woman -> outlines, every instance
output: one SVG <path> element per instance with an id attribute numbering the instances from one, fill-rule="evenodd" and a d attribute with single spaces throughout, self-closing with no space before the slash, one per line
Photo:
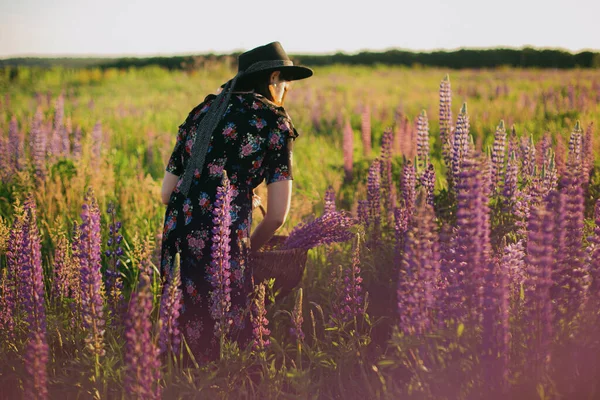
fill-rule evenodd
<path id="1" fill-rule="evenodd" d="M 244 347 L 250 339 L 252 330 L 248 311 L 248 295 L 251 290 L 251 270 L 248 265 L 249 252 L 259 250 L 284 223 L 290 207 L 292 171 L 292 143 L 298 135 L 282 105 L 291 81 L 310 77 L 313 73 L 311 69 L 293 65 L 280 43 L 274 42 L 241 54 L 238 59 L 238 74 L 224 85 L 220 95 L 208 95 L 205 100 L 191 111 L 185 122 L 180 126 L 175 147 L 167 165 L 162 187 L 162 202 L 168 205 L 165 216 L 161 257 L 161 274 L 166 275 L 172 265 L 176 253 L 180 252 L 183 301 L 179 322 L 181 329 L 196 358 L 205 361 L 217 359 L 219 352 L 219 344 L 213 333 L 214 322 L 209 311 L 209 295 L 212 290 L 207 274 L 211 259 L 211 242 L 213 223 L 212 209 L 217 189 L 225 172 L 233 190 L 230 252 L 231 280 L 231 317 L 233 321 L 230 337 Z M 268 191 L 268 207 L 264 218 L 251 235 L 253 190 L 265 179 Z"/>

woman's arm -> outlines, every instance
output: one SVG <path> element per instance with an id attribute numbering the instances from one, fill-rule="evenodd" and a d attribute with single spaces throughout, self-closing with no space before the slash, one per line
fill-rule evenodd
<path id="1" fill-rule="evenodd" d="M 289 212 L 291 200 L 292 188 L 292 180 L 283 180 L 267 185 L 268 194 L 267 201 L 267 211 L 264 218 L 255 229 L 251 236 L 251 252 L 257 252 L 264 244 L 268 242 L 278 229 L 282 226 L 286 219 Z"/>
<path id="2" fill-rule="evenodd" d="M 161 194 L 161 199 L 163 204 L 168 205 L 171 195 L 180 177 L 169 172 L 165 172 L 165 174 L 162 185 Z"/>

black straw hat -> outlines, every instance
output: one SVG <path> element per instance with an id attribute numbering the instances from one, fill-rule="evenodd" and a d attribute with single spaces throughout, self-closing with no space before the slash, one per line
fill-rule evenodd
<path id="1" fill-rule="evenodd" d="M 241 54 L 238 58 L 238 79 L 239 83 L 248 81 L 260 73 L 265 73 L 278 70 L 281 71 L 282 79 L 289 80 L 298 80 L 307 78 L 313 75 L 313 70 L 307 67 L 303 66 L 294 65 L 285 51 L 279 42 L 274 42 L 258 47 Z"/>

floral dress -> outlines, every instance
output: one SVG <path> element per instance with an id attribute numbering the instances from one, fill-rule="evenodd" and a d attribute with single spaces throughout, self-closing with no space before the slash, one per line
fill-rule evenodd
<path id="1" fill-rule="evenodd" d="M 230 337 L 244 347 L 250 340 L 252 329 L 249 318 L 249 294 L 251 290 L 251 269 L 248 265 L 248 259 L 252 218 L 252 190 L 264 180 L 269 184 L 279 181 L 292 179 L 292 145 L 298 134 L 285 110 L 271 102 L 261 95 L 253 93 L 233 93 L 227 109 L 212 135 L 202 171 L 196 171 L 187 197 L 179 191 L 185 169 L 189 159 L 198 124 L 216 96 L 210 95 L 200 104 L 192 110 L 184 123 L 180 125 L 175 146 L 165 170 L 180 177 L 170 199 L 165 215 L 162 239 L 161 260 L 161 274 L 164 280 L 173 264 L 175 253 L 180 252 L 181 270 L 182 307 L 179 320 L 180 328 L 196 358 L 204 361 L 215 359 L 219 353 L 219 345 L 213 332 L 214 322 L 210 315 L 209 299 L 212 288 L 206 275 L 211 261 L 213 217 L 212 212 L 217 190 L 225 170 L 230 181 L 233 192 L 232 198 L 230 235 L 231 301 L 230 315 L 233 321 Z"/>

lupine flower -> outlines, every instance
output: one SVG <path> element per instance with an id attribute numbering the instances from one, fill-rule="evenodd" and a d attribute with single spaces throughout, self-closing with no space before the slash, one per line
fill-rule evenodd
<path id="1" fill-rule="evenodd" d="M 552 305 L 550 294 L 552 283 L 552 271 L 554 267 L 554 260 L 553 251 L 554 243 L 555 218 L 551 211 L 552 205 L 548 203 L 534 206 L 530 215 L 528 227 L 527 249 L 528 281 L 526 298 L 528 302 L 527 308 L 531 323 L 531 337 L 536 339 L 532 346 L 535 352 L 533 357 L 535 364 L 541 367 L 549 361 L 550 344 L 552 337 Z M 554 198 L 558 195 L 554 193 Z"/>
<path id="2" fill-rule="evenodd" d="M 138 288 L 132 295 L 125 325 L 126 348 L 125 355 L 126 371 L 124 385 L 127 393 L 131 398 L 142 399 L 161 399 L 161 387 L 159 383 L 160 375 L 160 367 L 159 350 L 151 335 L 152 329 L 151 315 L 153 306 L 153 299 L 150 278 L 146 273 L 141 273 Z"/>
<path id="3" fill-rule="evenodd" d="M 568 148 L 569 150 L 569 160 L 571 163 L 571 165 L 580 165 L 582 162 L 582 155 L 583 131 L 578 120 L 570 136 Z"/>
<path id="4" fill-rule="evenodd" d="M 21 267 L 21 274 L 18 279 L 23 280 L 23 287 L 24 291 L 21 297 L 24 311 L 25 311 L 29 330 L 44 333 L 46 332 L 46 324 L 45 301 L 40 236 L 37 226 L 37 219 L 36 206 L 33 197 L 29 197 L 24 203 L 25 211 L 25 219 L 23 225 L 23 232 L 21 249 L 21 254 L 19 260 Z"/>
<path id="5" fill-rule="evenodd" d="M 393 216 L 393 207 L 395 207 L 396 200 L 392 174 L 392 147 L 393 133 L 391 129 L 387 129 L 383 134 L 382 141 L 381 170 L 381 185 L 383 200 L 383 205 L 388 226 L 392 224 L 390 222 Z"/>
<path id="6" fill-rule="evenodd" d="M 8 146 L 10 159 L 9 166 L 10 167 L 9 174 L 10 176 L 10 171 L 21 170 L 24 162 L 20 159 L 24 156 L 23 147 L 23 141 L 20 133 L 18 128 L 18 124 L 17 120 L 15 116 L 10 119 L 8 136 L 9 144 Z"/>
<path id="7" fill-rule="evenodd" d="M 35 169 L 37 178 L 41 180 L 45 179 L 46 169 L 45 171 L 46 142 L 47 140 L 46 133 L 42 126 L 43 120 L 43 113 L 41 107 L 38 107 L 31 126 L 30 135 L 30 152 Z"/>
<path id="8" fill-rule="evenodd" d="M 504 185 L 503 190 L 503 195 L 505 207 L 507 211 L 512 213 L 513 206 L 517 203 L 518 187 L 518 161 L 515 152 L 511 152 L 509 156 L 507 165 Z"/>
<path id="9" fill-rule="evenodd" d="M 302 309 L 303 299 L 302 288 L 299 288 L 297 292 L 294 307 L 292 313 L 291 312 L 292 325 L 290 328 L 290 334 L 300 342 L 304 342 L 303 341 L 305 337 L 302 327 L 303 320 Z"/>
<path id="10" fill-rule="evenodd" d="M 486 261 L 486 268 L 484 277 L 483 300 L 483 320 L 481 358 L 484 369 L 484 380 L 487 387 L 495 391 L 504 391 L 508 385 L 508 374 L 509 336 L 510 332 L 509 323 L 509 292 L 508 273 L 509 265 L 495 259 Z"/>
<path id="11" fill-rule="evenodd" d="M 395 207 L 394 210 L 394 238 L 395 236 L 394 265 L 399 267 L 401 260 L 401 254 L 403 253 L 404 245 L 404 241 L 405 235 L 408 229 L 408 214 L 405 207 Z"/>
<path id="12" fill-rule="evenodd" d="M 436 303 L 435 294 L 436 284 L 439 278 L 439 243 L 434 220 L 435 216 L 432 206 L 427 203 L 425 189 L 420 189 L 413 222 L 406 235 L 402 266 L 399 270 L 398 287 L 397 292 L 398 310 L 400 318 L 400 328 L 407 335 L 423 335 L 431 325 L 433 309 Z"/>
<path id="13" fill-rule="evenodd" d="M 342 268 L 339 277 L 336 281 L 337 286 L 335 290 L 336 294 L 336 298 L 332 305 L 332 317 L 344 323 L 350 321 L 364 313 L 364 303 L 361 272 L 360 265 L 360 248 L 358 240 L 354 244 L 352 261 L 350 265 Z"/>
<path id="14" fill-rule="evenodd" d="M 427 115 L 425 110 L 422 111 L 418 118 L 417 125 L 417 156 L 419 163 L 419 167 L 426 168 L 429 162 L 429 125 Z"/>
<path id="15" fill-rule="evenodd" d="M 40 400 L 48 399 L 48 387 L 47 366 L 49 359 L 49 352 L 48 345 L 46 341 L 46 331 L 34 331 L 30 332 L 30 337 L 27 343 L 25 351 L 25 358 L 24 362 L 27 373 L 27 379 L 24 386 L 24 398 Z"/>
<path id="16" fill-rule="evenodd" d="M 120 245 L 124 237 L 119 232 L 121 226 L 121 222 L 116 220 L 116 209 L 113 203 L 109 203 L 107 210 L 109 221 L 109 236 L 107 242 L 108 249 L 104 253 L 109 259 L 110 263 L 110 267 L 106 269 L 106 289 L 108 296 L 108 301 L 110 314 L 116 317 L 123 311 L 123 295 L 121 293 L 123 286 L 119 269 L 122 263 L 120 257 L 124 254 Z"/>
<path id="17" fill-rule="evenodd" d="M 335 211 L 323 215 L 310 222 L 302 223 L 295 226 L 281 248 L 284 249 L 292 249 L 294 248 L 307 250 L 316 246 L 339 242 L 343 242 L 351 239 L 353 235 L 349 228 L 356 224 L 356 220 L 351 217 L 344 211 Z"/>
<path id="18" fill-rule="evenodd" d="M 344 164 L 345 178 L 347 182 L 352 181 L 353 171 L 353 144 L 354 134 L 349 119 L 346 119 L 343 131 L 343 146 Z"/>
<path id="19" fill-rule="evenodd" d="M 82 223 L 78 228 L 78 232 L 73 243 L 74 258 L 79 263 L 82 316 L 83 326 L 86 331 L 86 344 L 92 355 L 101 356 L 105 353 L 103 340 L 105 323 L 103 309 L 104 286 L 102 281 L 101 268 L 101 258 L 100 211 L 91 189 L 87 192 L 81 215 Z"/>
<path id="20" fill-rule="evenodd" d="M 416 198 L 416 191 L 415 187 L 416 183 L 416 174 L 414 166 L 410 161 L 407 161 L 403 167 L 402 173 L 401 184 L 401 196 L 405 206 L 407 213 L 409 221 L 411 220 L 411 217 L 414 211 L 414 206 Z"/>
<path id="21" fill-rule="evenodd" d="M 433 206 L 434 204 L 434 196 L 435 182 L 436 178 L 434 169 L 433 164 L 430 163 L 427 168 L 419 178 L 420 184 L 423 188 L 424 187 L 427 193 L 427 203 Z"/>
<path id="22" fill-rule="evenodd" d="M 160 304 L 159 317 L 160 321 L 159 346 L 161 355 L 170 349 L 174 354 L 178 354 L 179 347 L 181 339 L 178 323 L 182 301 L 182 293 L 180 287 L 181 283 L 180 270 L 180 254 L 176 253 L 173 267 L 170 272 L 167 281 L 164 286 Z"/>
<path id="23" fill-rule="evenodd" d="M 453 135 L 451 101 L 451 87 L 449 77 L 447 74 L 440 83 L 439 94 L 439 117 L 440 137 L 442 145 L 442 154 L 445 164 L 449 169 L 451 166 L 451 157 L 454 140 L 453 139 Z"/>
<path id="24" fill-rule="evenodd" d="M 593 122 L 588 125 L 583 138 L 582 151 L 582 177 L 584 185 L 584 191 L 586 190 L 589 183 L 591 169 L 592 169 L 594 162 L 593 146 L 594 128 Z"/>
<path id="25" fill-rule="evenodd" d="M 68 157 L 71 152 L 71 144 L 70 139 L 72 132 L 72 125 L 71 118 L 67 117 L 65 124 L 61 132 L 61 136 L 62 146 L 61 151 L 63 155 Z"/>
<path id="26" fill-rule="evenodd" d="M 50 145 L 50 154 L 52 159 L 58 156 L 62 156 L 62 131 L 64 127 L 63 123 L 64 115 L 64 98 L 62 94 L 56 100 L 54 117 L 52 133 L 52 139 Z"/>
<path id="27" fill-rule="evenodd" d="M 58 233 L 54 257 L 54 265 L 53 296 L 55 301 L 59 301 L 64 298 L 68 298 L 70 285 L 69 286 L 71 264 L 72 262 L 69 252 L 69 243 L 63 231 Z"/>
<path id="28" fill-rule="evenodd" d="M 591 253 L 589 268 L 591 283 L 589 291 L 591 295 L 596 297 L 596 301 L 600 300 L 600 199 L 596 201 L 595 208 L 595 224 L 594 233 L 590 241 L 592 242 L 592 255 Z"/>
<path id="29" fill-rule="evenodd" d="M 252 302 L 252 307 L 251 320 L 253 328 L 253 333 L 254 339 L 253 346 L 256 351 L 263 351 L 270 345 L 270 341 L 268 338 L 271 332 L 267 327 L 269 322 L 266 317 L 265 300 L 265 285 L 262 283 L 255 286 L 255 296 Z"/>
<path id="30" fill-rule="evenodd" d="M 333 187 L 329 186 L 326 191 L 325 195 L 324 204 L 324 213 L 327 213 L 332 212 L 336 210 L 335 197 L 335 191 Z"/>
<path id="31" fill-rule="evenodd" d="M 558 185 L 558 181 L 557 172 L 555 161 L 555 156 L 553 151 L 550 147 L 544 155 L 543 160 L 543 164 L 540 178 L 541 178 L 539 189 L 539 194 L 542 199 L 550 192 L 557 189 Z"/>
<path id="32" fill-rule="evenodd" d="M 8 329 L 7 334 L 8 338 L 14 338 L 15 330 L 15 325 L 22 309 L 22 303 L 17 300 L 25 296 L 26 289 L 22 277 L 23 264 L 21 262 L 21 256 L 23 252 L 23 248 L 24 226 L 26 217 L 24 209 L 17 198 L 14 207 L 14 218 L 7 243 L 7 251 L 6 255 L 7 261 L 7 277 L 6 290 L 3 289 L 3 299 L 8 308 L 3 312 L 4 318 L 3 326 Z"/>
<path id="33" fill-rule="evenodd" d="M 462 168 L 463 159 L 464 159 L 469 150 L 469 132 L 470 126 L 466 103 L 464 102 L 457 120 L 456 129 L 454 133 L 454 138 L 452 150 L 451 172 L 454 180 L 456 180 Z"/>
<path id="34" fill-rule="evenodd" d="M 357 213 L 357 217 L 359 222 L 364 225 L 366 231 L 369 227 L 370 220 L 369 215 L 369 204 L 368 200 L 359 200 L 358 202 Z"/>
<path id="35" fill-rule="evenodd" d="M 371 151 L 372 144 L 371 141 L 371 112 L 369 107 L 365 106 L 363 111 L 361 115 L 361 130 L 364 156 L 369 158 Z"/>
<path id="36" fill-rule="evenodd" d="M 469 155 L 463 160 L 456 189 L 457 193 L 457 223 L 456 252 L 456 273 L 452 288 L 457 315 L 459 319 L 467 312 L 477 321 L 480 315 L 481 291 L 483 284 L 483 277 L 485 262 L 488 258 L 490 250 L 489 233 L 489 208 L 485 191 L 481 190 L 483 180 L 480 164 Z"/>
<path id="37" fill-rule="evenodd" d="M 501 120 L 495 132 L 492 155 L 492 178 L 493 192 L 495 193 L 499 192 L 501 182 L 504 169 L 505 148 L 506 138 L 506 131 L 503 119 Z"/>
<path id="38" fill-rule="evenodd" d="M 7 342 L 14 340 L 14 330 L 15 324 L 13 312 L 15 306 L 14 302 L 13 289 L 10 285 L 8 273 L 8 269 L 5 268 L 0 271 L 0 331 Z"/>
<path id="39" fill-rule="evenodd" d="M 369 203 L 369 224 L 372 225 L 372 239 L 374 243 L 376 243 L 380 234 L 381 218 L 381 179 L 380 174 L 381 164 L 379 159 L 375 159 L 370 167 L 367 182 L 367 199 Z"/>
<path id="40" fill-rule="evenodd" d="M 530 134 L 529 138 L 522 137 L 521 144 L 521 174 L 524 180 L 531 181 L 535 173 L 535 161 L 536 157 L 535 152 L 535 147 L 533 138 Z"/>
<path id="41" fill-rule="evenodd" d="M 221 184 L 217 189 L 216 199 L 213 210 L 213 220 L 214 226 L 212 232 L 212 259 L 208 274 L 213 289 L 210 295 L 210 305 L 211 315 L 215 322 L 214 330 L 215 336 L 222 338 L 229 331 L 232 321 L 228 315 L 231 305 L 231 299 L 230 244 L 231 208 L 232 190 L 229 180 L 225 171 L 224 171 Z"/>
<path id="42" fill-rule="evenodd" d="M 556 237 L 557 261 L 557 267 L 553 273 L 554 286 L 551 291 L 552 298 L 557 306 L 558 316 L 564 313 L 567 318 L 572 318 L 582 304 L 585 296 L 583 279 L 585 275 L 583 268 L 583 253 L 581 249 L 584 219 L 584 205 L 583 190 L 581 184 L 581 160 L 573 152 L 569 157 L 568 164 L 561 182 L 562 188 L 560 192 L 555 210 L 557 221 Z"/>
<path id="43" fill-rule="evenodd" d="M 507 266 L 507 272 L 509 279 L 510 291 L 513 297 L 517 296 L 521 287 L 525 282 L 526 276 L 525 253 L 525 249 L 523 244 L 523 240 L 519 240 L 518 242 L 505 245 L 502 253 L 501 264 L 503 266 Z"/>

